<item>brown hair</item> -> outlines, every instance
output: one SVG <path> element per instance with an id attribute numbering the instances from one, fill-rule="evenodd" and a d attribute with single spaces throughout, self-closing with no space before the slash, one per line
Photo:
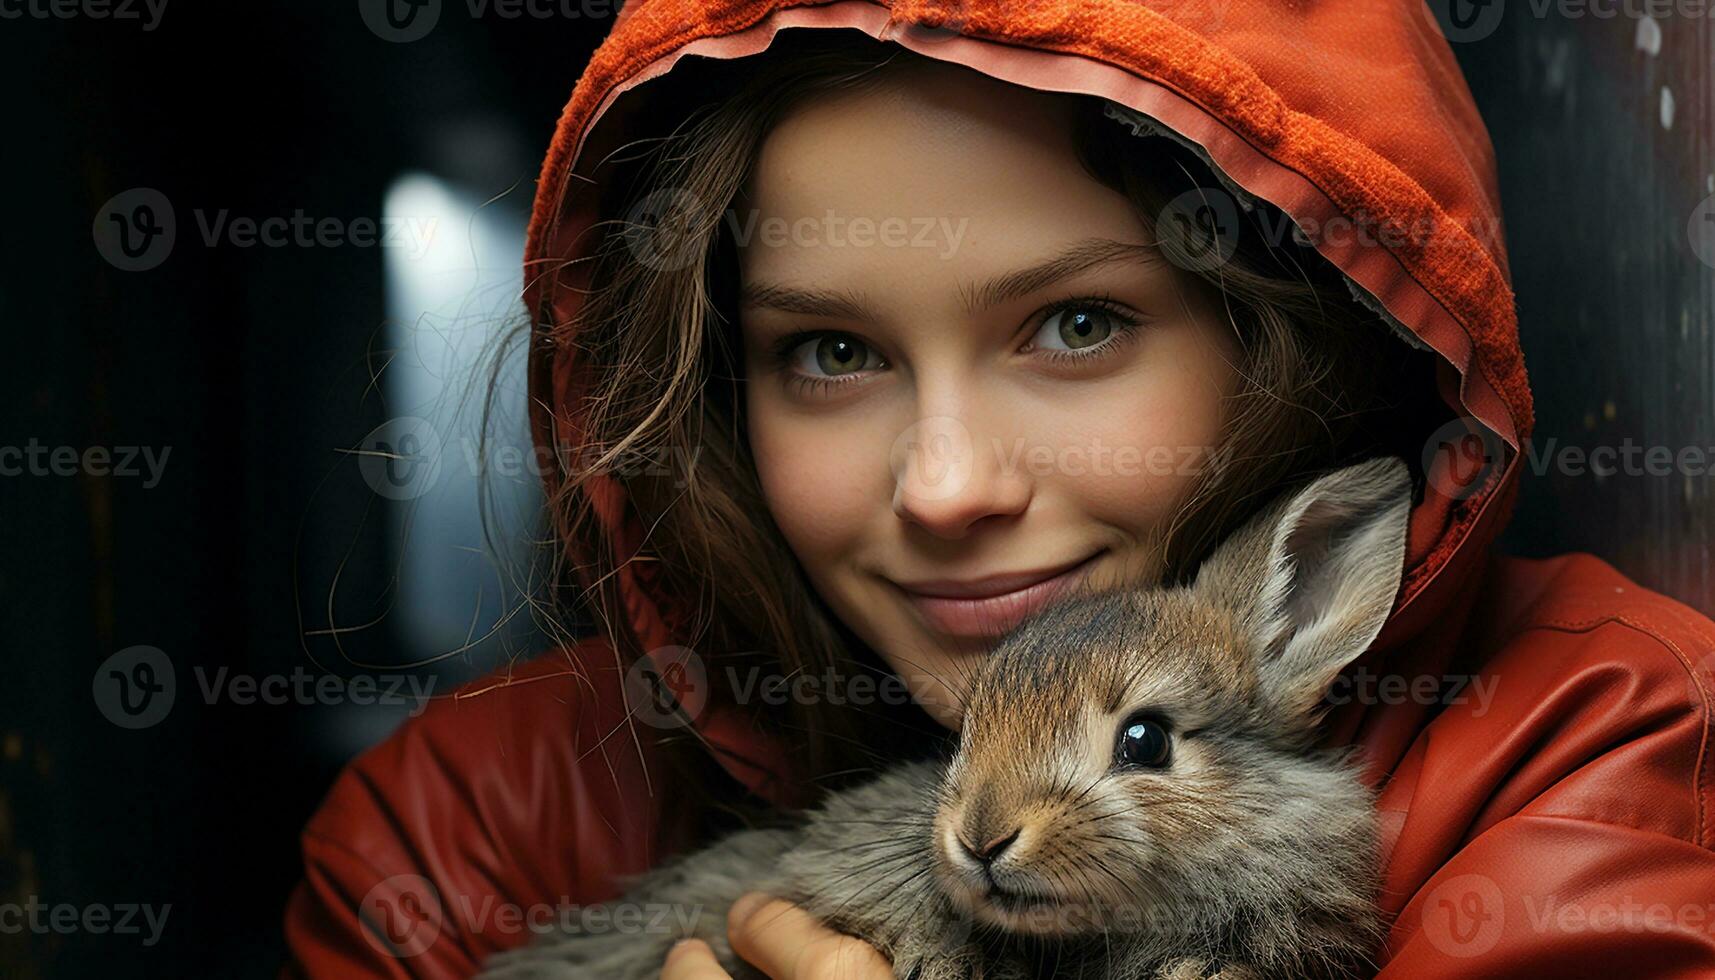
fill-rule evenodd
<path id="1" fill-rule="evenodd" d="M 619 477 L 644 527 L 658 593 L 681 597 L 689 616 L 678 642 L 697 650 L 710 665 L 711 697 L 732 699 L 713 666 L 745 661 L 781 672 L 889 671 L 825 605 L 803 574 L 767 509 L 745 436 L 742 365 L 733 319 L 738 283 L 736 250 L 722 217 L 741 194 L 766 134 L 790 109 L 819 93 L 865 86 L 922 58 L 898 46 L 841 36 L 791 42 L 744 62 L 742 81 L 730 96 L 689 114 L 671 131 L 603 159 L 600 243 L 590 260 L 589 291 L 573 322 L 553 324 L 538 344 L 575 344 L 588 381 L 577 407 L 586 444 L 562 467 L 562 480 L 548 507 L 561 545 L 579 564 L 558 569 L 563 582 L 577 585 L 596 623 L 625 663 L 642 654 L 628 630 L 612 545 L 596 516 L 587 482 L 595 473 Z M 1223 299 L 1242 346 L 1243 390 L 1226 406 L 1221 465 L 1207 469 L 1171 524 L 1164 543 L 1168 578 L 1184 580 L 1220 538 L 1281 487 L 1330 466 L 1403 447 L 1409 462 L 1417 454 L 1390 394 L 1424 388 L 1404 380 L 1408 349 L 1351 298 L 1337 272 L 1302 246 L 1247 232 L 1229 262 L 1197 274 Z M 915 705 L 862 708 L 825 704 L 787 704 L 760 721 L 785 739 L 803 775 L 830 789 L 920 747 L 938 730 Z M 1065 96 L 1078 102 L 1074 144 L 1087 171 L 1132 200 L 1147 232 L 1168 202 L 1187 190 L 1220 186 L 1197 157 L 1164 137 L 1141 138 L 1104 114 L 1098 98 Z M 691 797 L 691 806 L 669 806 L 666 812 L 698 812 L 736 795 L 702 748 L 682 733 L 660 738 L 663 757 L 678 776 L 665 782 Z M 624 459 L 684 459 L 694 445 L 696 461 L 665 478 L 624 472 Z"/>

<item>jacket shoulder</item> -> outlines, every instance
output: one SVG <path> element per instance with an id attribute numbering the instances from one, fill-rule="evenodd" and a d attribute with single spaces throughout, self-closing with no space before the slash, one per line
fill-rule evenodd
<path id="1" fill-rule="evenodd" d="M 1715 772 L 1710 753 L 1715 624 L 1689 607 L 1631 581 L 1605 562 L 1584 553 L 1539 560 L 1495 558 L 1468 621 L 1453 627 L 1456 663 L 1472 665 L 1457 702 L 1435 707 L 1384 785 L 1378 810 L 1389 841 L 1385 894 L 1393 925 L 1381 977 L 1458 976 L 1710 976 L 1715 968 L 1715 936 L 1708 927 L 1709 897 L 1715 888 Z"/>
<path id="2" fill-rule="evenodd" d="M 1670 597 L 1641 586 L 1598 556 L 1580 552 L 1539 559 L 1497 556 L 1491 574 L 1497 594 L 1512 597 L 1502 607 L 1505 616 L 1516 618 L 1517 627 L 1574 630 L 1588 628 L 1609 621 L 1626 624 L 1682 649 L 1708 651 L 1715 643 L 1715 623 L 1707 616 Z"/>
<path id="3" fill-rule="evenodd" d="M 641 748 L 625 725 L 619 675 L 607 644 L 590 640 L 504 668 L 431 700 L 423 711 L 345 767 L 301 835 L 306 876 L 291 896 L 286 918 L 287 945 L 299 969 L 386 976 L 395 965 L 431 975 L 469 975 L 489 953 L 524 943 L 532 923 L 545 926 L 561 905 L 603 901 L 617 893 L 619 877 L 649 868 L 654 827 Z"/>
<path id="4" fill-rule="evenodd" d="M 1715 622 L 1681 602 L 1636 584 L 1606 562 L 1590 554 L 1574 553 L 1547 559 L 1496 558 L 1484 587 L 1489 600 L 1465 638 L 1483 650 L 1482 667 L 1494 694 L 1484 737 L 1497 740 L 1494 750 L 1529 746 L 1535 757 L 1506 777 L 1534 793 L 1523 808 L 1541 814 L 1596 820 L 1671 835 L 1705 848 L 1715 847 L 1715 762 L 1710 747 L 1715 705 Z M 1442 729 L 1467 728 L 1475 735 L 1478 719 L 1455 716 Z"/>

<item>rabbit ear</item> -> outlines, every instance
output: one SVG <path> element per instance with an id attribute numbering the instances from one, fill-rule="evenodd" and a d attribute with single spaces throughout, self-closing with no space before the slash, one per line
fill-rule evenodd
<path id="1" fill-rule="evenodd" d="M 1259 675 L 1270 698 L 1295 717 L 1313 713 L 1338 672 L 1364 652 L 1379 633 L 1392 608 L 1402 578 L 1411 491 L 1408 469 L 1398 458 L 1383 458 L 1335 471 L 1266 508 L 1219 547 L 1200 569 L 1195 585 L 1238 612 L 1260 655 Z"/>

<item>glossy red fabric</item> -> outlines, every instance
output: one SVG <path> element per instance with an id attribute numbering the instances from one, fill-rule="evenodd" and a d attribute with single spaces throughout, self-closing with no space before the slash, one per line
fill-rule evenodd
<path id="1" fill-rule="evenodd" d="M 631 0 L 575 88 L 545 160 L 526 255 L 526 301 L 539 322 L 565 322 L 575 313 L 596 191 L 571 175 L 587 139 L 623 140 L 627 92 L 674 69 L 684 55 L 737 59 L 765 50 L 781 30 L 854 29 L 1030 87 L 1097 94 L 1140 112 L 1199 145 L 1228 178 L 1312 228 L 1344 221 L 1357 233 L 1317 238 L 1317 248 L 1398 323 L 1441 356 L 1440 392 L 1490 450 L 1472 467 L 1455 427 L 1435 461 L 1426 498 L 1413 512 L 1405 586 L 1388 627 L 1339 690 L 1330 736 L 1361 747 L 1379 790 L 1385 849 L 1385 910 L 1393 919 L 1381 977 L 1715 977 L 1715 762 L 1709 746 L 1715 690 L 1715 624 L 1691 609 L 1633 584 L 1588 554 L 1530 561 L 1494 556 L 1489 548 L 1511 509 L 1532 417 L 1502 239 L 1492 149 L 1450 51 L 1422 2 L 1288 3 L 1283 0 L 837 0 L 833 2 Z M 659 857 L 649 755 L 630 735 L 612 650 L 593 639 L 442 699 L 344 771 L 303 834 L 305 876 L 285 912 L 291 975 L 464 977 L 489 953 L 527 940 L 526 921 L 617 895 L 617 876 L 647 868 Z M 786 758 L 717 709 L 700 716 L 697 728 L 736 778 L 768 800 L 799 799 Z M 530 363 L 533 421 L 542 444 L 577 445 L 577 347 L 535 345 Z M 623 570 L 631 625 L 648 649 L 673 643 L 681 613 L 638 563 Z M 605 522 L 623 554 L 637 547 L 641 532 L 616 483 L 602 487 Z"/>

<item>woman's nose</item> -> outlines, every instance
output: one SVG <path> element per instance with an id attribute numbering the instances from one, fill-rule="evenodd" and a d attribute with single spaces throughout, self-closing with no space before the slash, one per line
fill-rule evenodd
<path id="1" fill-rule="evenodd" d="M 1031 501 L 1031 482 L 1021 468 L 1012 468 L 992 435 L 979 437 L 956 416 L 930 416 L 915 423 L 894 442 L 890 460 L 895 478 L 893 509 L 899 517 L 943 538 L 963 538 L 978 521 L 995 516 L 1014 516 L 1023 512 Z"/>

